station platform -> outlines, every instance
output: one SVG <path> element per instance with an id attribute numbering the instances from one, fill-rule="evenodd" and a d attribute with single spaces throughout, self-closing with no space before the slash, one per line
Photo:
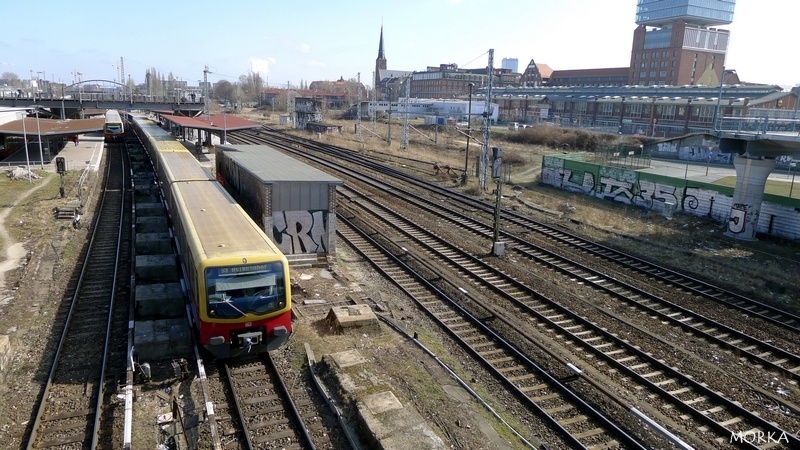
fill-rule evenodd
<path id="1" fill-rule="evenodd" d="M 52 156 L 52 160 L 43 164 L 40 163 L 38 146 L 29 147 L 30 165 L 32 170 L 42 170 L 52 173 L 56 173 L 55 157 L 65 157 L 66 170 L 74 170 L 81 171 L 85 169 L 98 171 L 104 150 L 104 138 L 102 132 L 80 134 L 77 145 L 70 142 L 59 152 Z M 213 172 L 215 160 L 214 147 L 204 147 L 202 154 L 198 156 L 199 163 Z M 4 166 L 25 166 L 27 162 L 24 153 L 16 154 L 3 161 Z M 190 151 L 194 153 L 194 143 L 190 141 L 180 141 Z"/>

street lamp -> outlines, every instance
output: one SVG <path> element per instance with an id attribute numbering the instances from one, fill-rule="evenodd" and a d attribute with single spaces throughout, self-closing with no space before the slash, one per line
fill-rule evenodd
<path id="1" fill-rule="evenodd" d="M 467 139 L 465 155 L 465 167 L 463 175 L 463 185 L 467 184 L 468 175 L 469 155 L 469 146 L 471 138 L 471 113 L 472 91 L 475 83 L 468 83 L 468 118 Z"/>
<path id="2" fill-rule="evenodd" d="M 28 149 L 28 145 L 26 129 L 25 122 L 25 117 L 27 114 L 27 110 L 25 110 L 22 120 L 23 128 L 23 135 L 26 157 L 26 161 L 28 173 L 29 183 L 32 183 L 32 180 L 30 166 L 30 162 Z"/>
<path id="3" fill-rule="evenodd" d="M 43 155 L 42 142 L 40 130 L 40 125 L 38 113 L 38 107 L 37 105 L 35 115 L 36 113 L 37 134 L 39 146 L 40 154 L 40 163 L 42 171 L 44 169 L 43 162 Z"/>

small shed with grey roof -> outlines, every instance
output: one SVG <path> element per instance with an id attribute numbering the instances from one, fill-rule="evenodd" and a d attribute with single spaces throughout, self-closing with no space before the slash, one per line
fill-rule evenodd
<path id="1" fill-rule="evenodd" d="M 335 254 L 336 210 L 336 186 L 342 185 L 343 181 L 266 145 L 217 145 L 216 150 L 216 176 L 242 207 L 286 255 L 314 254 L 327 256 Z"/>

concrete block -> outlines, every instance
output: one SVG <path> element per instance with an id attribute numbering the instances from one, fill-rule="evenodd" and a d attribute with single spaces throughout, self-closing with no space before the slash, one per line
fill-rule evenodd
<path id="1" fill-rule="evenodd" d="M 135 309 L 137 319 L 176 318 L 185 316 L 185 297 L 179 282 L 172 283 L 137 284 L 135 292 Z"/>
<path id="2" fill-rule="evenodd" d="M 173 254 L 172 241 L 170 233 L 137 233 L 135 240 L 135 247 L 137 255 L 162 255 Z"/>
<path id="3" fill-rule="evenodd" d="M 135 270 L 137 279 L 148 282 L 175 282 L 179 280 L 179 275 L 177 263 L 174 255 L 137 255 L 135 263 Z"/>
<path id="4" fill-rule="evenodd" d="M 159 192 L 158 187 L 150 180 L 134 180 L 133 193 L 134 191 L 134 198 L 138 199 L 141 198 L 145 198 L 153 196 L 158 196 Z"/>
<path id="5" fill-rule="evenodd" d="M 191 333 L 184 317 L 179 319 L 167 319 L 136 321 L 134 328 L 134 346 L 141 362 L 191 357 Z"/>
<path id="6" fill-rule="evenodd" d="M 137 233 L 164 233 L 168 232 L 168 221 L 166 215 L 160 216 L 152 216 L 148 217 L 136 216 L 136 229 Z"/>
<path id="7" fill-rule="evenodd" d="M 444 442 L 428 426 L 420 414 L 412 408 L 405 408 L 390 390 L 367 396 L 357 404 L 360 421 L 368 440 L 373 448 L 390 449 L 446 449 Z"/>
<path id="8" fill-rule="evenodd" d="M 368 362 L 360 354 L 357 350 L 349 350 L 332 354 L 329 355 L 329 356 L 337 368 L 342 369 L 361 364 Z"/>
<path id="9" fill-rule="evenodd" d="M 340 331 L 351 329 L 358 329 L 359 332 L 380 332 L 380 325 L 377 318 L 368 305 L 350 305 L 348 306 L 339 306 L 331 308 L 327 317 L 327 320 Z"/>
<path id="10" fill-rule="evenodd" d="M 160 202 L 137 202 L 136 207 L 136 213 L 137 217 L 148 217 L 153 216 L 162 217 L 166 216 L 166 212 L 162 203 Z"/>

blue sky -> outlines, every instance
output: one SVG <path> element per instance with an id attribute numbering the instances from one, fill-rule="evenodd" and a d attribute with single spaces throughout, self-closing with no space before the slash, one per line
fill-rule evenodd
<path id="1" fill-rule="evenodd" d="M 272 85 L 356 77 L 360 71 L 362 82 L 371 86 L 381 24 L 389 70 L 420 70 L 446 62 L 469 68 L 486 67 L 489 48 L 494 49 L 494 65 L 500 67 L 502 58 L 517 58 L 521 69 L 532 59 L 556 69 L 569 69 L 628 66 L 637 0 L 408 0 L 401 2 L 303 0 L 294 2 L 267 0 L 192 1 L 142 0 L 131 2 L 41 0 L 37 2 L 8 2 L 0 8 L 5 21 L 0 39 L 0 72 L 13 72 L 23 79 L 47 76 L 50 81 L 72 82 L 74 72 L 82 72 L 82 79 L 117 79 L 120 57 L 124 57 L 125 73 L 141 84 L 149 67 L 197 85 L 207 64 L 211 83 L 224 79 L 235 83 L 240 75 L 256 70 Z M 737 0 L 733 24 L 723 27 L 732 31 L 726 67 L 736 69 L 741 80 L 790 86 L 800 83 L 800 52 L 795 24 L 800 22 L 800 0 Z M 593 31 L 597 22 L 608 29 L 600 33 Z M 775 64 L 781 58 L 789 61 Z"/>

